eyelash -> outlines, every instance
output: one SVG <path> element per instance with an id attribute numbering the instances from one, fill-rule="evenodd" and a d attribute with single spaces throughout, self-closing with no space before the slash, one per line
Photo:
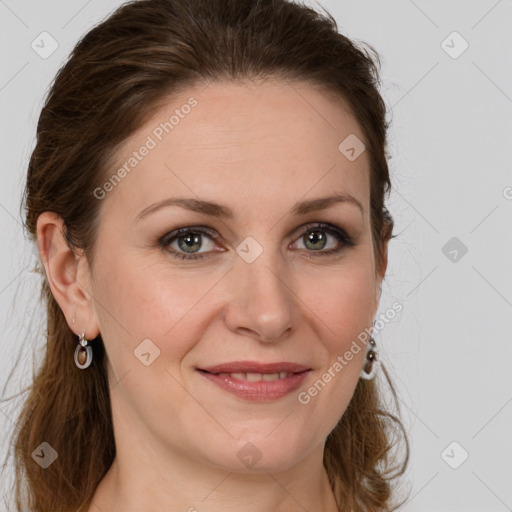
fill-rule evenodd
<path id="1" fill-rule="evenodd" d="M 166 234 L 158 240 L 158 243 L 172 255 L 183 260 L 196 260 L 211 255 L 211 252 L 199 253 L 186 253 L 177 251 L 173 249 L 169 252 L 168 247 L 174 240 L 186 235 L 193 234 L 206 235 L 216 242 L 219 238 L 212 229 L 200 227 L 188 227 L 178 229 Z M 329 256 L 340 252 L 347 247 L 352 247 L 356 245 L 353 238 L 348 235 L 344 230 L 332 224 L 319 222 L 306 225 L 299 238 L 303 237 L 307 234 L 314 231 L 324 231 L 336 237 L 342 243 L 333 249 L 317 251 L 306 251 L 311 253 L 310 258 Z"/>

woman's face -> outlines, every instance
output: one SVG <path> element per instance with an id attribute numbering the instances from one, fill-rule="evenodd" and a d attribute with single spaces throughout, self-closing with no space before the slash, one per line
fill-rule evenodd
<path id="1" fill-rule="evenodd" d="M 102 208 L 94 264 L 88 286 L 93 299 L 92 314 L 106 347 L 116 442 L 135 445 L 235 471 L 288 469 L 315 450 L 321 456 L 325 439 L 344 413 L 358 381 L 365 354 L 365 346 L 337 372 L 332 368 L 372 322 L 377 308 L 381 275 L 376 273 L 370 225 L 368 154 L 357 145 L 364 135 L 353 117 L 337 102 L 311 85 L 275 81 L 264 83 L 213 83 L 178 94 L 119 148 L 101 189 L 95 191 Z M 353 198 L 346 201 L 324 201 L 334 195 Z M 317 381 L 317 392 L 308 392 Z"/>

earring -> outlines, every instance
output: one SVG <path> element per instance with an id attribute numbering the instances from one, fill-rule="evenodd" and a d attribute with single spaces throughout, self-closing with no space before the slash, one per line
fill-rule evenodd
<path id="1" fill-rule="evenodd" d="M 361 372 L 360 377 L 365 380 L 371 380 L 375 377 L 377 370 L 377 365 L 375 364 L 377 360 L 377 350 L 375 340 L 371 336 L 369 342 L 367 346 L 367 350 L 366 359 L 364 363 L 363 368 Z"/>
<path id="2" fill-rule="evenodd" d="M 83 332 L 77 336 L 79 336 L 79 343 L 75 349 L 74 358 L 75 363 L 78 368 L 83 369 L 89 367 L 92 362 L 93 354 L 92 347 L 88 345 L 88 341 L 85 337 L 85 333 Z"/>

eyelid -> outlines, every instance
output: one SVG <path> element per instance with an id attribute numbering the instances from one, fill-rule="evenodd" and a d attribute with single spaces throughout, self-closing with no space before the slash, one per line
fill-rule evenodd
<path id="1" fill-rule="evenodd" d="M 159 241 L 164 242 L 168 242 L 173 239 L 191 232 L 198 232 L 202 234 L 206 234 L 214 240 L 218 240 L 221 238 L 216 231 L 208 227 L 199 225 L 195 226 L 189 226 L 175 229 L 165 233 L 164 235 L 159 238 Z"/>
<path id="2" fill-rule="evenodd" d="M 305 224 L 298 229 L 299 237 L 302 236 L 311 231 L 317 230 L 324 231 L 333 235 L 335 235 L 339 238 L 342 248 L 338 250 L 341 251 L 345 246 L 349 247 L 355 246 L 355 238 L 349 234 L 346 230 L 332 223 L 322 222 L 318 221 Z M 318 251 L 318 254 L 327 254 L 330 252 L 336 252 L 336 250 L 325 250 L 323 251 Z M 294 232 L 294 241 L 297 239 L 296 232 Z M 316 251 L 307 251 L 313 253 Z"/>

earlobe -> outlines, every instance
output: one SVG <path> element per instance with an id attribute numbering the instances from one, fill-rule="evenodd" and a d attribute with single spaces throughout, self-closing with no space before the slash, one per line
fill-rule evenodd
<path id="1" fill-rule="evenodd" d="M 47 280 L 52 293 L 67 320 L 68 325 L 73 331 L 77 329 L 86 330 L 86 337 L 93 340 L 99 333 L 89 286 L 79 271 L 79 264 L 82 256 L 77 254 L 70 249 L 65 237 L 65 226 L 62 218 L 53 212 L 44 212 L 38 217 L 37 226 L 37 237 L 39 253 L 44 266 Z"/>

